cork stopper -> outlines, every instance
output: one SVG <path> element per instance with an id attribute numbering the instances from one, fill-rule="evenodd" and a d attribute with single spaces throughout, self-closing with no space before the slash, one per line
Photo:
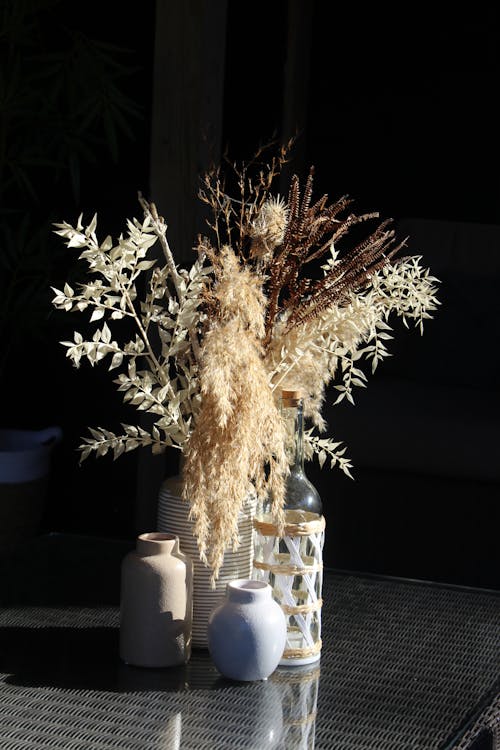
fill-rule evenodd
<path id="1" fill-rule="evenodd" d="M 304 392 L 299 389 L 282 389 L 281 394 L 282 399 L 282 403 L 284 407 L 294 407 L 298 406 L 300 402 L 304 397 Z"/>

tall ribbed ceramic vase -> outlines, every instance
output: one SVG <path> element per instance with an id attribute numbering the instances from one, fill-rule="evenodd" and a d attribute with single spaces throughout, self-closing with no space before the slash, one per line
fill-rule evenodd
<path id="1" fill-rule="evenodd" d="M 182 483 L 180 476 L 168 478 L 162 483 L 159 493 L 157 515 L 157 530 L 177 535 L 182 549 L 192 559 L 194 568 L 192 646 L 208 650 L 208 621 L 211 611 L 225 599 L 227 583 L 233 580 L 250 578 L 253 571 L 253 520 L 255 515 L 257 500 L 255 496 L 249 496 L 245 502 L 239 517 L 239 529 L 240 545 L 236 551 L 227 550 L 218 578 L 213 589 L 210 582 L 211 570 L 200 561 L 196 538 L 193 533 L 193 524 L 189 519 L 189 503 L 181 499 Z"/>

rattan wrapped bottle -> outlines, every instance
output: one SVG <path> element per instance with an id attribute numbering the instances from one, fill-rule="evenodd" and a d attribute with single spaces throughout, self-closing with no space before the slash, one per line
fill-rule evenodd
<path id="1" fill-rule="evenodd" d="M 287 641 L 280 665 L 299 666 L 317 661 L 320 657 L 321 647 L 321 619 L 323 568 L 323 551 L 325 524 L 320 497 L 316 489 L 307 477 L 304 468 L 304 402 L 302 392 L 283 389 L 281 401 L 283 417 L 287 426 L 290 469 L 286 487 L 285 512 L 285 526 L 281 536 L 267 508 L 255 518 L 254 571 L 253 577 L 271 584 L 274 598 L 281 605 L 287 621 Z"/>

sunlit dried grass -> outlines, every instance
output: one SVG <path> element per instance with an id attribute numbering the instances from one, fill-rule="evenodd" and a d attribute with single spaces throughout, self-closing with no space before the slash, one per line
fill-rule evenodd
<path id="1" fill-rule="evenodd" d="M 288 470 L 285 451 L 284 425 L 270 386 L 267 372 L 263 361 L 261 340 L 264 334 L 265 297 L 255 278 L 241 265 L 231 249 L 226 246 L 219 259 L 218 280 L 211 293 L 213 309 L 218 312 L 203 340 L 200 368 L 201 407 L 184 452 L 183 473 L 183 496 L 189 502 L 201 559 L 211 568 L 214 581 L 217 577 L 226 549 L 238 547 L 238 517 L 245 500 L 253 490 L 261 500 L 269 496 L 273 500 L 276 517 L 281 519 L 284 496 L 284 478 Z"/>

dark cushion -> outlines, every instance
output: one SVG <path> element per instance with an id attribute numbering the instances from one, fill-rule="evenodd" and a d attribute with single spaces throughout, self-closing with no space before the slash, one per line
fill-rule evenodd
<path id="1" fill-rule="evenodd" d="M 328 423 L 328 434 L 345 443 L 355 471 L 356 466 L 491 481 L 500 481 L 500 395 L 498 391 L 473 389 L 461 385 L 421 382 L 409 378 L 383 377 L 379 375 L 368 381 L 367 389 L 358 389 L 355 393 L 355 406 L 344 401 L 335 406 L 331 405 L 337 394 L 330 392 L 323 412 Z"/>
<path id="2" fill-rule="evenodd" d="M 380 366 L 388 376 L 411 378 L 423 383 L 434 383 L 442 385 L 469 386 L 476 389 L 500 389 L 500 306 L 498 302 L 500 275 L 500 226 L 495 226 L 417 219 L 405 219 L 395 224 L 398 238 L 409 236 L 407 247 L 401 254 L 422 255 L 422 265 L 430 268 L 432 274 L 440 279 L 437 297 L 441 304 L 433 314 L 433 319 L 425 322 L 423 337 L 415 330 L 408 331 L 396 317 L 390 321 L 394 326 L 394 340 L 387 343 L 392 356 Z"/>

